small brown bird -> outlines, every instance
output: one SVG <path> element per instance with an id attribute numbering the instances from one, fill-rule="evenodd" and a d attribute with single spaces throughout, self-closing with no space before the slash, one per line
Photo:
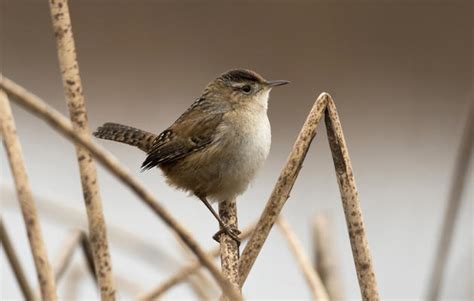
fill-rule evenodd
<path id="1" fill-rule="evenodd" d="M 238 229 L 231 229 L 224 224 L 207 200 L 222 202 L 233 198 L 243 193 L 266 159 L 270 149 L 271 139 L 271 131 L 267 113 L 269 93 L 272 88 L 290 83 L 283 80 L 268 81 L 254 71 L 239 69 L 228 71 L 209 83 L 200 97 L 168 128 L 159 135 L 116 123 L 107 123 L 97 129 L 94 135 L 99 138 L 125 143 L 137 147 L 146 152 L 148 156 L 141 166 L 145 170 L 158 166 L 163 172 L 169 184 L 183 190 L 191 192 L 203 202 L 219 222 L 221 229 L 214 238 L 224 231 L 238 242 Z"/>

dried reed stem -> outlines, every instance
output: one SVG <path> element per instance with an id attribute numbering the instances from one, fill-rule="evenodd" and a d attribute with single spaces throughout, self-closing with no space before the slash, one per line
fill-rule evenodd
<path id="1" fill-rule="evenodd" d="M 16 134 L 16 129 L 9 102 L 7 96 L 4 91 L 0 88 L 0 127 L 3 137 L 3 141 L 16 187 L 18 198 L 22 212 L 33 257 L 41 290 L 42 298 L 45 300 L 52 301 L 56 300 L 56 294 L 54 277 L 49 262 L 45 244 L 43 240 L 39 218 L 30 187 L 22 154 L 21 146 L 18 138 Z M 0 73 L 0 81 L 3 77 Z"/>
<path id="2" fill-rule="evenodd" d="M 334 102 L 328 94 L 328 101 L 326 109 L 325 119 L 328 138 L 338 181 L 345 216 L 354 260 L 362 296 L 363 300 L 379 300 L 379 297 L 376 280 L 369 247 L 366 235 L 359 198 L 353 173 L 352 167 L 338 114 Z"/>
<path id="3" fill-rule="evenodd" d="M 331 228 L 329 219 L 326 215 L 320 214 L 314 218 L 313 223 L 314 246 L 315 260 L 315 269 L 320 276 L 323 284 L 326 289 L 330 300 L 345 300 L 343 292 L 342 282 L 338 267 L 338 261 L 336 257 L 334 242 L 332 238 L 334 234 Z"/>
<path id="4" fill-rule="evenodd" d="M 73 257 L 74 253 L 79 246 L 81 247 L 90 272 L 94 280 L 97 280 L 95 276 L 95 270 L 93 258 L 87 236 L 85 232 L 81 230 L 76 230 L 68 235 L 67 241 L 63 244 L 61 253 L 56 261 L 54 270 L 55 274 L 56 282 L 59 283 L 63 276 Z"/>
<path id="5" fill-rule="evenodd" d="M 244 250 L 240 259 L 239 273 L 240 277 L 239 282 L 240 287 L 242 287 L 271 229 L 282 209 L 296 180 L 307 152 L 313 139 L 316 134 L 316 129 L 324 112 L 327 101 L 327 93 L 322 93 L 317 99 L 314 104 L 299 134 L 291 152 L 274 188 L 265 208 L 262 213 L 256 228 Z"/>
<path id="6" fill-rule="evenodd" d="M 34 300 L 34 296 L 30 286 L 17 255 L 16 251 L 13 246 L 9 237 L 8 233 L 5 228 L 3 224 L 3 220 L 0 218 L 0 241 L 4 249 L 7 258 L 9 262 L 21 291 L 23 296 L 25 300 Z"/>
<path id="7" fill-rule="evenodd" d="M 80 174 L 89 226 L 89 230 L 96 271 L 96 276 L 98 280 L 102 300 L 115 300 L 115 288 L 105 223 L 95 165 L 91 153 L 86 149 L 76 144 L 76 150 L 79 166 Z M 90 132 L 88 127 L 87 114 L 79 70 L 68 5 L 67 0 L 49 0 L 51 16 L 52 22 L 57 44 L 59 63 L 70 116 L 74 129 L 77 133 L 86 134 Z"/>
<path id="8" fill-rule="evenodd" d="M 162 296 L 163 294 L 176 285 L 184 281 L 191 275 L 200 269 L 202 265 L 198 260 L 194 260 L 194 261 L 183 267 L 173 275 L 169 277 L 169 278 L 150 290 L 142 294 L 136 299 L 145 301 L 146 300 L 153 300 L 158 298 Z M 240 237 L 242 241 L 249 237 L 255 228 L 255 223 L 243 229 Z M 220 248 L 216 247 L 207 253 L 209 257 L 214 257 L 218 256 L 220 252 Z"/>
<path id="9" fill-rule="evenodd" d="M 241 289 L 238 284 L 239 276 L 239 245 L 228 235 L 225 232 L 220 235 L 220 249 L 221 267 L 223 273 L 237 289 Z M 238 229 L 237 210 L 236 199 L 232 199 L 224 202 L 219 202 L 219 215 L 222 220 L 229 228 L 233 228 Z"/>
<path id="10" fill-rule="evenodd" d="M 304 250 L 304 248 L 286 219 L 281 216 L 277 220 L 277 225 L 281 231 L 283 235 L 287 241 L 289 247 L 296 259 L 300 268 L 311 291 L 312 296 L 314 300 L 324 301 L 329 300 L 327 292 L 319 276 L 312 266 L 311 262 L 309 258 Z"/>
<path id="11" fill-rule="evenodd" d="M 447 207 L 445 213 L 442 227 L 437 248 L 427 294 L 427 300 L 434 301 L 439 300 L 442 282 L 445 273 L 445 269 L 451 244 L 458 213 L 461 206 L 462 196 L 467 176 L 468 167 L 472 158 L 472 153 L 474 134 L 474 105 L 471 104 L 462 136 L 456 159 L 455 166 L 448 198 Z"/>
<path id="12" fill-rule="evenodd" d="M 101 164 L 136 193 L 144 203 L 158 215 L 180 238 L 192 251 L 213 276 L 226 295 L 234 300 L 241 300 L 240 294 L 228 280 L 222 274 L 213 262 L 183 225 L 170 215 L 166 209 L 160 205 L 149 191 L 134 177 L 124 168 L 114 156 L 92 141 L 88 135 L 81 133 L 76 133 L 68 120 L 57 111 L 50 107 L 42 100 L 0 74 L 0 87 L 10 94 L 16 102 L 32 112 L 52 126 L 52 128 L 61 133 L 67 138 L 80 145 L 88 149 Z"/>

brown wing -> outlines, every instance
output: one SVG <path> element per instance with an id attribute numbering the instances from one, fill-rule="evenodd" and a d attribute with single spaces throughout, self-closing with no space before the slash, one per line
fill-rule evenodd
<path id="1" fill-rule="evenodd" d="M 148 156 L 142 165 L 142 169 L 149 169 L 162 164 L 171 162 L 182 158 L 190 154 L 203 149 L 212 143 L 214 140 L 216 129 L 221 122 L 224 112 L 220 111 L 208 110 L 209 108 L 202 100 L 198 100 L 184 113 L 179 118 L 174 124 L 164 131 L 156 138 L 152 148 L 148 153 Z"/>

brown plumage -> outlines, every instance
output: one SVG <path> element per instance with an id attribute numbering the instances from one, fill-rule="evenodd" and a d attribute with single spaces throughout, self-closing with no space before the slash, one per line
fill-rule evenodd
<path id="1" fill-rule="evenodd" d="M 142 165 L 142 168 L 148 169 L 165 164 L 169 164 L 200 150 L 205 148 L 214 141 L 216 130 L 223 118 L 223 113 L 206 112 L 206 99 L 200 98 L 184 113 L 180 117 L 177 121 L 166 130 L 159 135 L 148 152 L 148 156 Z"/>

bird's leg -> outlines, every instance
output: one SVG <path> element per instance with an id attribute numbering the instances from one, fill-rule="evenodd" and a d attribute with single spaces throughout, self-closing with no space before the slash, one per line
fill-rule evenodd
<path id="1" fill-rule="evenodd" d="M 211 212 L 213 215 L 217 220 L 221 228 L 213 237 L 218 243 L 220 234 L 224 232 L 237 242 L 238 245 L 240 245 L 240 238 L 237 236 L 241 233 L 240 232 L 239 230 L 234 228 L 234 229 L 229 228 L 229 226 L 225 224 L 210 204 L 205 197 L 199 196 L 198 197 L 205 205 Z"/>

